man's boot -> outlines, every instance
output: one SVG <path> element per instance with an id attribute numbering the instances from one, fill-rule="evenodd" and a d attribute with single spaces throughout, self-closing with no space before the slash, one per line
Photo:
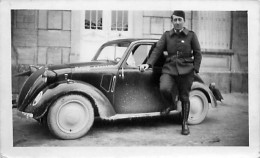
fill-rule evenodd
<path id="1" fill-rule="evenodd" d="M 190 102 L 183 102 L 182 105 L 182 115 L 183 119 L 182 124 L 182 129 L 181 134 L 185 135 L 189 135 L 190 133 L 189 128 L 187 123 L 190 109 Z"/>
<path id="2" fill-rule="evenodd" d="M 161 115 L 163 115 L 164 116 L 169 114 L 171 112 L 169 111 L 176 110 L 177 109 L 177 105 L 176 104 L 178 103 L 174 102 L 173 103 L 173 104 L 166 108 L 161 111 Z"/>
<path id="3" fill-rule="evenodd" d="M 171 110 L 171 107 L 167 107 L 167 108 L 161 110 L 161 115 L 165 116 L 169 114 Z"/>

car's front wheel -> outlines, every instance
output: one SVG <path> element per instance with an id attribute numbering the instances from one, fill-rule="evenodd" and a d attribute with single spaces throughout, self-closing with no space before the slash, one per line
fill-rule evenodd
<path id="1" fill-rule="evenodd" d="M 57 101 L 52 104 L 49 110 L 47 117 L 47 121 L 50 132 L 60 139 L 75 139 L 81 137 L 87 133 L 91 127 L 94 121 L 94 111 L 91 103 L 87 98 L 80 95 L 76 95 L 72 94 L 74 95 L 67 95 L 60 97 Z"/>

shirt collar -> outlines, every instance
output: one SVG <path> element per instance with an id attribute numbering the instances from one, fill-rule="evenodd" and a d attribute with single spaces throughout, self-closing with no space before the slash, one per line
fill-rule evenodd
<path id="1" fill-rule="evenodd" d="M 189 30 L 184 27 L 183 28 L 181 31 L 182 32 L 186 35 L 188 35 Z M 174 28 L 170 30 L 170 36 L 174 35 L 175 33 L 176 35 L 175 29 Z"/>

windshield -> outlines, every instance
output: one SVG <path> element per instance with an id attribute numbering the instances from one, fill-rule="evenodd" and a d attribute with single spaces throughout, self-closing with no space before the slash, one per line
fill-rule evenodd
<path id="1" fill-rule="evenodd" d="M 105 45 L 98 51 L 97 56 L 92 60 L 101 61 L 106 61 L 118 63 L 122 57 L 123 57 L 124 53 L 130 44 L 130 42 L 123 42 L 119 43 L 113 43 Z"/>

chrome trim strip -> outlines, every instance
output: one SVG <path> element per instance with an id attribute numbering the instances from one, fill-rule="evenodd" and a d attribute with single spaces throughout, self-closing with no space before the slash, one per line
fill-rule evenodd
<path id="1" fill-rule="evenodd" d="M 114 74 L 112 83 L 111 92 L 113 93 L 115 89 L 116 80 L 116 76 Z"/>

